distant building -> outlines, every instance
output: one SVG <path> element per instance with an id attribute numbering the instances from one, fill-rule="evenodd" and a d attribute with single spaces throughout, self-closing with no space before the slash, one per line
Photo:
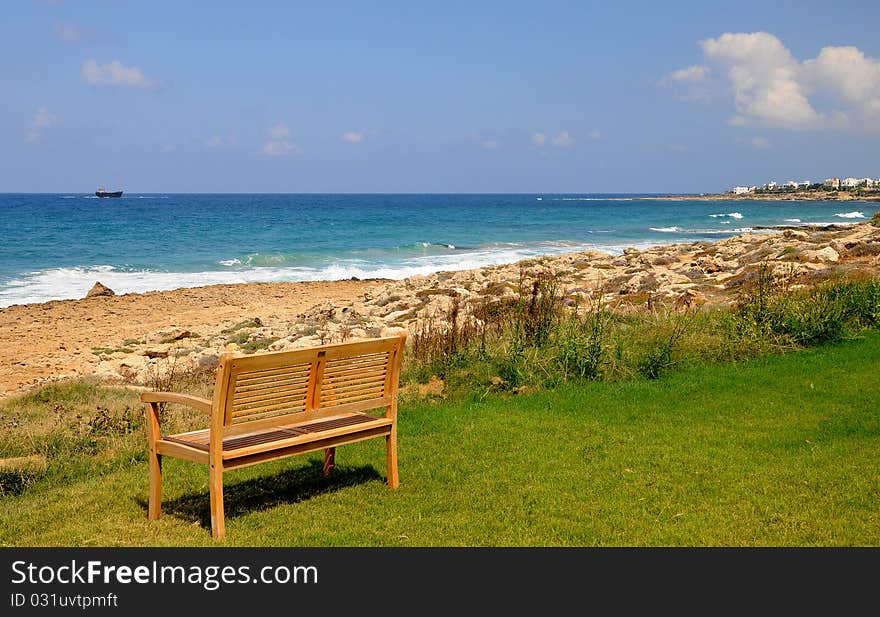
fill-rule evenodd
<path id="1" fill-rule="evenodd" d="M 754 187 L 737 186 L 733 188 L 733 193 L 737 195 L 742 194 L 753 192 L 753 191 L 755 187 Z"/>
<path id="2" fill-rule="evenodd" d="M 841 185 L 841 179 L 834 177 L 836 178 L 829 178 L 824 181 L 824 185 L 831 188 L 835 189 L 839 189 Z"/>
<path id="3" fill-rule="evenodd" d="M 866 178 L 862 180 L 867 189 L 868 188 L 873 188 L 879 186 L 880 186 L 880 182 L 874 180 L 870 178 Z"/>
<path id="4" fill-rule="evenodd" d="M 798 188 L 808 188 L 811 184 L 812 183 L 808 180 L 804 181 L 802 181 L 797 184 Z"/>
<path id="5" fill-rule="evenodd" d="M 841 186 L 845 188 L 855 188 L 862 182 L 858 179 L 853 177 L 849 177 L 841 180 Z"/>
<path id="6" fill-rule="evenodd" d="M 798 183 L 790 180 L 783 185 L 784 188 L 796 188 L 798 187 Z"/>
<path id="7" fill-rule="evenodd" d="M 779 187 L 775 181 L 772 181 L 764 185 L 764 188 L 768 190 L 775 190 Z"/>

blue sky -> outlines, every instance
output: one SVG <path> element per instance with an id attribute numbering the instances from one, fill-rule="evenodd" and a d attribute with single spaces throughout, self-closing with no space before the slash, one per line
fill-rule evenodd
<path id="1" fill-rule="evenodd" d="M 317 3 L 159 2 L 29 0 L 6 4 L 0 30 L 0 191 L 89 192 L 102 185 L 137 192 L 696 192 L 724 190 L 734 185 L 843 176 L 880 177 L 880 2 L 676 2 L 669 6 L 645 2 L 340 2 L 324 7 Z"/>

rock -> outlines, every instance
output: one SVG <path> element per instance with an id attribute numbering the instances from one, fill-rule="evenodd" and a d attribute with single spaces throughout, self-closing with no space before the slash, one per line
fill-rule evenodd
<path id="1" fill-rule="evenodd" d="M 169 350 L 153 350 L 149 349 L 141 352 L 141 355 L 152 359 L 159 358 L 167 358 L 169 354 Z"/>
<path id="2" fill-rule="evenodd" d="M 168 343 L 194 337 L 195 335 L 191 331 L 183 329 L 172 329 L 170 330 L 161 330 L 148 334 L 144 336 L 144 341 L 148 343 Z"/>
<path id="3" fill-rule="evenodd" d="M 839 253 L 831 247 L 828 246 L 818 250 L 809 250 L 803 251 L 802 255 L 808 260 L 810 261 L 826 263 L 831 262 L 839 262 Z"/>
<path id="4" fill-rule="evenodd" d="M 380 331 L 380 337 L 387 337 L 394 336 L 401 332 L 406 331 L 406 328 L 391 326 L 385 327 Z"/>
<path id="5" fill-rule="evenodd" d="M 698 291 L 691 289 L 687 289 L 675 300 L 674 307 L 676 310 L 684 312 L 688 310 L 705 304 L 707 300 L 704 294 Z"/>
<path id="6" fill-rule="evenodd" d="M 795 239 L 808 240 L 810 235 L 807 232 L 798 230 L 786 230 L 783 235 L 786 238 L 791 239 Z"/>
<path id="7" fill-rule="evenodd" d="M 219 363 L 219 355 L 213 352 L 204 352 L 194 357 L 194 364 L 201 369 L 206 369 L 216 367 Z"/>
<path id="8" fill-rule="evenodd" d="M 115 296 L 115 292 L 111 289 L 102 284 L 100 281 L 97 281 L 89 291 L 87 292 L 86 297 Z"/>

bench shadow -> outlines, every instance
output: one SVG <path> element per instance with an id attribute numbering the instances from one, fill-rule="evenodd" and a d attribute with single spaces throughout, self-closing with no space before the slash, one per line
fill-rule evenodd
<path id="1" fill-rule="evenodd" d="M 322 475 L 323 461 L 309 460 L 308 465 L 235 483 L 224 483 L 224 507 L 226 520 L 253 512 L 270 509 L 279 505 L 297 503 L 322 494 L 329 494 L 348 487 L 376 480 L 384 480 L 372 465 L 355 466 L 336 466 L 328 479 Z M 207 529 L 211 530 L 210 505 L 210 495 L 207 490 L 185 494 L 175 499 L 162 501 L 162 514 L 174 516 L 186 521 L 196 523 Z M 148 508 L 148 502 L 139 496 L 136 500 L 145 513 Z"/>

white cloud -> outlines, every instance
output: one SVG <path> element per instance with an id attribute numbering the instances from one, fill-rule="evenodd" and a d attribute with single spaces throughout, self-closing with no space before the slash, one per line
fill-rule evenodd
<path id="1" fill-rule="evenodd" d="M 542 133 L 533 133 L 532 140 L 534 144 L 540 147 L 544 146 L 546 141 L 546 135 Z"/>
<path id="2" fill-rule="evenodd" d="M 734 126 L 753 124 L 792 130 L 839 129 L 855 126 L 880 129 L 880 61 L 867 56 L 854 46 L 824 47 L 815 58 L 799 61 L 776 36 L 767 32 L 748 33 L 728 33 L 699 42 L 705 57 L 720 69 L 731 87 L 736 114 L 727 121 Z M 703 81 L 712 69 L 696 65 L 673 72 L 669 80 L 686 83 Z M 815 107 L 824 101 L 826 109 Z"/>
<path id="3" fill-rule="evenodd" d="M 347 142 L 353 144 L 360 143 L 364 138 L 364 134 L 361 132 L 348 131 L 350 132 L 346 132 L 342 135 L 342 139 Z"/>
<path id="4" fill-rule="evenodd" d="M 808 60 L 803 63 L 803 74 L 806 84 L 831 94 L 840 100 L 850 105 L 880 128 L 880 61 L 867 57 L 858 48 L 851 46 L 823 48 L 815 59 Z"/>
<path id="5" fill-rule="evenodd" d="M 151 88 L 157 85 L 156 81 L 146 77 L 138 67 L 126 67 L 117 60 L 100 66 L 94 59 L 90 58 L 83 63 L 81 71 L 82 80 L 86 83 L 95 86 L 109 86 Z"/>
<path id="6" fill-rule="evenodd" d="M 216 148 L 233 145 L 235 143 L 235 139 L 232 137 L 226 137 L 215 135 L 204 141 L 204 145 L 209 148 Z"/>
<path id="7" fill-rule="evenodd" d="M 604 135 L 599 131 L 597 130 L 592 130 L 588 135 L 589 139 L 594 140 L 599 140 L 603 139 Z"/>
<path id="8" fill-rule="evenodd" d="M 91 38 L 91 31 L 72 23 L 65 23 L 59 22 L 52 25 L 56 35 L 62 41 L 70 43 L 77 43 L 82 42 Z"/>
<path id="9" fill-rule="evenodd" d="M 573 146 L 574 140 L 568 131 L 563 131 L 554 137 L 552 141 L 555 146 L 560 147 L 568 147 Z"/>
<path id="10" fill-rule="evenodd" d="M 284 122 L 280 122 L 267 129 L 268 140 L 263 147 L 263 153 L 269 156 L 282 156 L 296 150 L 296 145 L 290 140 L 291 134 L 289 127 Z"/>
<path id="11" fill-rule="evenodd" d="M 500 148 L 500 142 L 493 140 L 486 140 L 481 143 L 481 147 L 485 149 L 492 150 Z"/>
<path id="12" fill-rule="evenodd" d="M 824 121 L 823 116 L 815 111 L 807 99 L 803 87 L 798 80 L 799 64 L 777 37 L 765 32 L 749 33 L 726 33 L 715 39 L 708 39 L 700 43 L 706 56 L 727 69 L 727 75 L 733 89 L 735 105 L 741 115 L 754 118 L 770 126 L 794 129 L 809 129 L 819 127 Z"/>
<path id="13" fill-rule="evenodd" d="M 669 77 L 672 81 L 681 82 L 695 82 L 704 80 L 709 75 L 710 71 L 709 67 L 696 65 L 684 68 L 672 72 Z"/>
<path id="14" fill-rule="evenodd" d="M 40 139 L 45 129 L 46 129 L 56 122 L 56 117 L 48 111 L 47 107 L 41 106 L 37 111 L 30 123 L 27 138 L 29 142 L 35 142 Z"/>
<path id="15" fill-rule="evenodd" d="M 751 144 L 753 148 L 758 149 L 766 149 L 770 148 L 770 142 L 766 138 L 762 137 L 756 137 L 751 140 Z"/>
<path id="16" fill-rule="evenodd" d="M 264 145 L 263 150 L 264 154 L 271 156 L 280 156 L 285 155 L 296 149 L 296 146 L 290 142 L 286 141 L 269 141 Z"/>
<path id="17" fill-rule="evenodd" d="M 275 140 L 279 140 L 289 138 L 291 134 L 288 126 L 284 122 L 280 122 L 267 129 L 267 133 L 270 139 Z"/>

